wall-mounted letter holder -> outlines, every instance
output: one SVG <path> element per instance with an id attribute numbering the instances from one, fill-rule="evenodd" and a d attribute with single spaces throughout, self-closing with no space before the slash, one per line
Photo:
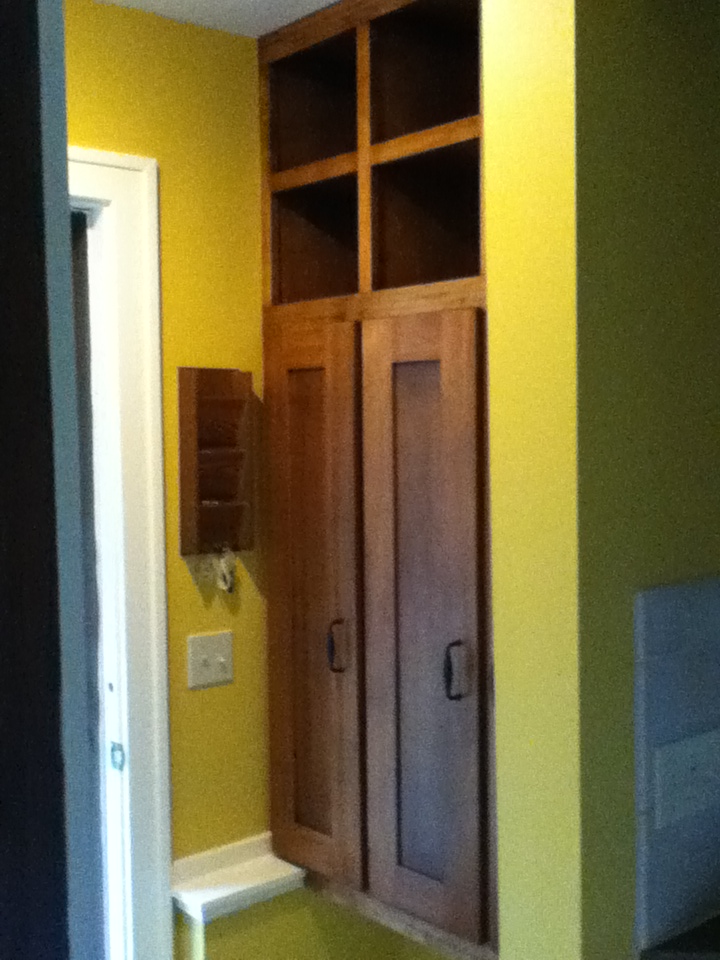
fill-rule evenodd
<path id="1" fill-rule="evenodd" d="M 180 471 L 180 552 L 183 557 L 251 549 L 254 544 L 255 483 L 252 374 L 232 369 L 178 368 L 179 399 Z"/>

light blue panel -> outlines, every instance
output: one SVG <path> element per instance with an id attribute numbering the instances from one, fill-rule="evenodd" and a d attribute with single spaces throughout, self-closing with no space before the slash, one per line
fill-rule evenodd
<path id="1" fill-rule="evenodd" d="M 635 606 L 635 726 L 637 853 L 636 945 L 644 950 L 692 928 L 720 912 L 720 579 L 660 588 L 638 594 Z"/>
<path id="2" fill-rule="evenodd" d="M 654 789 L 655 829 L 660 830 L 707 810 L 716 805 L 720 796 L 720 730 L 715 729 L 691 738 L 668 744 L 657 749 L 654 756 Z"/>

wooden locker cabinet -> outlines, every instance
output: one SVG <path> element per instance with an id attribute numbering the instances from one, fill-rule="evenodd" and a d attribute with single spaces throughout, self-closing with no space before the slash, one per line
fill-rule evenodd
<path id="1" fill-rule="evenodd" d="M 363 325 L 363 413 L 365 532 L 366 689 L 369 891 L 380 899 L 472 942 L 481 941 L 480 760 L 480 653 L 478 632 L 477 385 L 475 311 L 465 310 L 371 322 Z"/>
<path id="2" fill-rule="evenodd" d="M 479 0 L 340 0 L 326 9 L 260 40 L 264 135 L 264 303 L 271 529 L 270 621 L 272 828 L 276 852 L 309 870 L 369 914 L 430 939 L 441 929 L 443 946 L 496 943 L 490 785 L 489 618 L 487 607 L 484 402 L 485 283 L 482 248 Z"/>
<path id="3" fill-rule="evenodd" d="M 269 413 L 270 485 L 272 524 L 271 648 L 272 820 L 274 847 L 280 855 L 324 877 L 367 892 L 379 901 L 475 944 L 486 940 L 488 918 L 483 821 L 488 790 L 484 765 L 485 649 L 479 539 L 481 494 L 478 463 L 482 448 L 478 420 L 478 311 L 465 309 L 365 321 L 362 325 L 316 321 L 266 325 L 266 402 Z M 334 651 L 327 646 L 328 628 L 340 619 Z M 359 512 L 364 500 L 363 536 Z"/>
<path id="4" fill-rule="evenodd" d="M 309 869 L 359 888 L 362 882 L 362 825 L 360 713 L 362 665 L 358 605 L 358 467 L 355 449 L 356 423 L 356 330 L 353 324 L 306 323 L 289 327 L 265 325 L 266 402 L 269 413 L 269 470 L 271 509 L 270 549 L 272 561 L 270 617 L 270 649 L 273 843 L 278 854 Z"/>

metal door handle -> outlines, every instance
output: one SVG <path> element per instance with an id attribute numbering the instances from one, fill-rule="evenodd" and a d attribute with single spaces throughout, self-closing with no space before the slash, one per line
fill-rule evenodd
<path id="1" fill-rule="evenodd" d="M 331 671 L 336 674 L 341 674 L 345 672 L 346 667 L 337 664 L 337 646 L 335 636 L 335 627 L 344 625 L 344 619 L 336 619 L 330 624 L 326 639 L 326 647 L 328 664 Z"/>
<path id="2" fill-rule="evenodd" d="M 455 658 L 454 651 L 461 650 L 464 646 L 463 642 L 459 640 L 448 644 L 445 650 L 443 666 L 443 675 L 446 698 L 450 701 L 456 702 L 462 700 L 467 694 L 461 690 L 455 693 Z"/>

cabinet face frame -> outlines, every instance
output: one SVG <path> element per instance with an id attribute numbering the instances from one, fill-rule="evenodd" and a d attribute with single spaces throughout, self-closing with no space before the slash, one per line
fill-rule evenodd
<path id="1" fill-rule="evenodd" d="M 269 440 L 271 599 L 269 613 L 271 708 L 271 816 L 274 846 L 279 856 L 356 888 L 362 887 L 364 850 L 361 769 L 363 746 L 360 723 L 363 661 L 358 596 L 359 491 L 356 434 L 357 331 L 354 325 L 310 322 L 289 327 L 265 324 L 266 402 L 269 418 Z M 323 384 L 320 415 L 316 405 L 314 414 L 324 438 L 315 454 L 323 460 L 316 468 L 322 478 L 315 486 L 319 498 L 307 510 L 321 513 L 323 530 L 315 533 L 321 544 L 320 570 L 305 570 L 314 562 L 301 541 L 305 520 L 295 484 L 303 485 L 303 477 L 293 476 L 293 424 L 302 425 L 303 396 L 295 393 L 296 410 L 292 410 L 294 374 L 319 376 Z M 320 732 L 330 753 L 318 759 L 326 780 L 318 789 L 327 798 L 328 831 L 304 823 L 298 801 L 299 779 L 297 748 L 318 734 L 317 728 L 297 729 L 304 716 L 296 711 L 301 685 L 306 697 L 320 691 L 324 702 L 305 711 L 322 710 L 330 728 Z M 337 664 L 343 672 L 334 673 L 326 657 L 326 634 L 332 622 L 344 620 L 338 632 Z M 308 641 L 315 645 L 305 661 L 318 669 L 317 675 L 298 677 L 295 645 Z M 308 580 L 322 578 L 318 591 L 308 589 Z"/>
<path id="2" fill-rule="evenodd" d="M 431 315 L 435 324 L 450 311 L 467 311 L 477 318 L 477 482 L 475 486 L 477 526 L 474 558 L 477 564 L 478 624 L 477 672 L 479 697 L 476 754 L 481 781 L 478 820 L 480 878 L 476 878 L 480 915 L 469 936 L 465 925 L 461 938 L 487 943 L 487 949 L 497 951 L 496 831 L 494 815 L 492 666 L 489 588 L 490 535 L 488 526 L 486 388 L 484 355 L 486 294 L 482 191 L 482 104 L 479 114 L 381 143 L 371 142 L 371 21 L 412 4 L 416 0 L 341 0 L 333 5 L 259 40 L 263 141 L 263 207 L 264 311 L 267 331 L 283 328 L 300 345 L 305 335 L 320 338 L 319 328 L 354 323 L 369 335 L 373 325 L 412 315 Z M 372 172 L 378 165 L 473 140 L 480 140 L 480 275 L 409 287 L 373 289 Z M 274 172 L 268 155 L 269 111 L 269 75 L 273 63 L 351 29 L 357 32 L 357 151 L 288 170 Z M 278 238 L 273 236 L 273 198 L 282 191 L 348 174 L 358 176 L 358 293 L 283 303 L 273 301 L 273 264 Z M 296 829 L 286 817 L 278 852 L 304 865 L 350 897 L 359 910 L 398 930 L 412 929 L 420 912 L 428 916 L 441 941 L 446 935 L 439 928 L 450 928 L 436 904 L 450 897 L 435 897 L 434 908 L 420 910 L 416 901 L 384 894 L 376 884 L 369 892 L 357 893 L 359 886 L 368 891 L 362 863 L 367 854 L 365 827 L 365 784 L 361 773 L 358 788 L 360 819 L 353 829 L 358 837 L 356 868 L 342 874 L 330 845 Z M 273 830 L 281 822 L 275 812 L 288 809 L 275 799 L 281 788 L 275 767 L 276 749 L 273 745 Z M 285 687 L 272 681 L 271 720 L 274 727 L 279 697 L 289 689 L 287 676 Z M 275 634 L 275 599 L 283 584 L 272 587 L 270 608 L 271 636 Z M 364 696 L 362 676 L 357 697 L 364 723 Z M 361 415 L 356 409 L 356 448 L 362 433 Z M 362 500 L 360 467 L 356 479 L 356 494 Z M 360 558 L 362 534 L 359 530 L 356 556 Z M 354 388 L 361 393 L 359 365 Z M 290 856 L 282 847 L 287 842 L 294 855 Z M 448 935 L 448 950 L 457 938 Z M 366 594 L 361 581 L 357 596 Z M 364 750 L 362 729 L 357 739 Z M 373 904 L 370 911 L 357 903 Z"/>
<path id="3" fill-rule="evenodd" d="M 484 757 L 485 631 L 479 616 L 483 603 L 479 566 L 479 461 L 476 311 L 469 310 L 369 322 L 363 325 L 363 411 L 366 613 L 368 866 L 370 895 L 474 943 L 483 942 L 486 924 L 484 913 L 486 837 L 480 825 L 485 811 Z M 431 721 L 443 719 L 459 732 L 450 742 L 452 788 L 445 800 L 449 814 L 444 876 L 435 878 L 402 863 L 401 726 L 403 668 L 417 670 L 412 658 L 437 655 L 437 678 L 421 676 L 417 688 L 434 689 Z M 428 435 L 437 440 L 437 451 L 430 451 L 425 437 L 408 441 L 417 452 L 420 475 L 425 457 L 433 464 L 425 487 L 438 490 L 437 501 L 429 512 L 412 500 L 419 492 L 398 487 L 403 468 L 399 446 L 403 441 L 397 372 L 431 365 L 437 378 Z M 414 561 L 412 555 L 399 562 L 402 500 L 410 502 L 410 513 L 432 516 L 425 535 L 438 538 L 427 550 L 438 563 L 437 603 L 427 600 L 418 619 L 401 599 L 401 585 Z M 463 641 L 468 685 L 462 700 L 442 706 L 442 650 L 455 641 Z M 437 636 L 423 637 L 424 654 L 401 639 L 405 614 L 420 632 L 437 630 Z M 422 385 L 416 396 L 419 425 L 424 418 Z M 420 556 L 419 582 L 428 577 L 421 564 L 434 562 Z M 405 473 L 405 479 L 412 488 L 416 478 Z"/>

